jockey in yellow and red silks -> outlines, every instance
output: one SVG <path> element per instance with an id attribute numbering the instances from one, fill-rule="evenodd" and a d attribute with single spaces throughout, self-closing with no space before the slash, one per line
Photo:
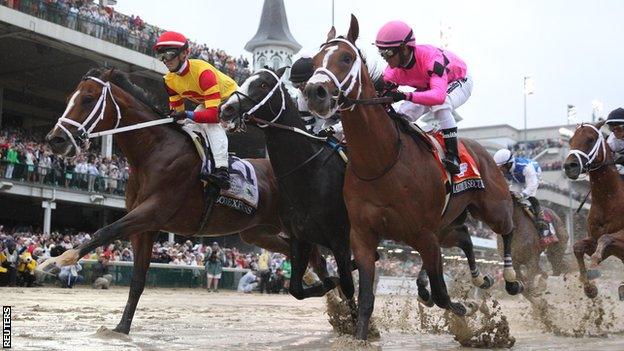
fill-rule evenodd
<path id="1" fill-rule="evenodd" d="M 227 99 L 238 87 L 234 80 L 218 70 L 209 63 L 199 59 L 189 59 L 188 41 L 184 35 L 170 31 L 162 34 L 154 46 L 156 57 L 166 65 L 169 71 L 164 77 L 164 83 L 169 96 L 169 103 L 172 116 L 180 123 L 196 123 L 201 126 L 208 138 L 216 169 L 214 173 L 208 177 L 220 187 L 229 188 L 228 155 L 228 141 L 226 133 L 218 121 L 219 105 Z M 193 110 L 185 110 L 185 101 L 190 101 L 198 106 Z"/>

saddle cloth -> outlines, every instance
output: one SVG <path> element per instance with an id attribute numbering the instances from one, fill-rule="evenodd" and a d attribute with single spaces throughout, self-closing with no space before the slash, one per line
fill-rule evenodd
<path id="1" fill-rule="evenodd" d="M 434 155 L 442 172 L 444 181 L 448 184 L 452 184 L 451 194 L 457 194 L 470 189 L 484 189 L 485 185 L 479 171 L 473 158 L 467 150 L 464 144 L 460 141 L 458 144 L 458 149 L 460 160 L 460 168 L 461 172 L 453 176 L 452 180 L 450 175 L 446 170 L 442 162 L 445 152 L 443 137 L 442 133 L 439 131 L 434 132 L 428 132 L 427 135 L 434 149 Z"/>
<path id="2" fill-rule="evenodd" d="M 259 198 L 259 192 L 256 172 L 253 166 L 247 161 L 234 156 L 229 156 L 230 188 L 221 190 L 215 202 L 222 205 L 230 207 L 243 213 L 249 215 L 253 215 L 258 208 Z M 190 136 L 202 161 L 202 171 L 210 174 L 215 170 L 210 151 L 208 139 L 203 129 L 192 123 L 187 123 L 182 125 L 182 129 Z"/>

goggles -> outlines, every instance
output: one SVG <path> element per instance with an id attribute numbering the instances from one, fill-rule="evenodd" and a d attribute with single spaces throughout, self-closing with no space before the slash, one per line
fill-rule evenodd
<path id="1" fill-rule="evenodd" d="M 619 132 L 624 131 L 624 124 L 608 124 L 608 127 L 610 131 L 615 132 L 613 131 L 617 131 Z"/>
<path id="2" fill-rule="evenodd" d="M 380 55 L 385 59 L 389 59 L 398 53 L 399 48 L 395 48 L 381 49 L 381 48 L 378 50 Z"/>
<path id="3" fill-rule="evenodd" d="M 156 58 L 160 61 L 170 61 L 177 57 L 180 53 L 180 49 L 165 49 L 167 50 L 160 51 L 156 53 Z"/>

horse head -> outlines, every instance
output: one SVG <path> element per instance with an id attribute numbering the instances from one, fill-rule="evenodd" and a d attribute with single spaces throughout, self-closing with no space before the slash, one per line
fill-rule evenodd
<path id="1" fill-rule="evenodd" d="M 320 50 L 313 58 L 316 69 L 313 75 L 307 83 L 304 91 L 310 111 L 322 118 L 328 118 L 335 114 L 339 109 L 344 108 L 346 98 L 357 99 L 362 95 L 362 71 L 367 69 L 359 49 L 354 45 L 359 33 L 359 26 L 356 17 L 351 15 L 350 27 L 346 37 L 336 37 L 335 27 L 330 28 L 326 42 L 322 45 Z M 353 108 L 354 104 L 346 107 Z M 363 76 L 369 76 L 366 72 Z"/>
<path id="2" fill-rule="evenodd" d="M 565 174 L 571 179 L 577 179 L 582 174 L 599 168 L 603 166 L 608 156 L 606 150 L 606 141 L 600 129 L 605 122 L 600 122 L 596 124 L 583 123 L 577 126 L 576 130 L 569 142 L 570 150 L 565 160 L 564 165 Z"/>
<path id="3" fill-rule="evenodd" d="M 67 107 L 53 129 L 47 134 L 46 139 L 54 152 L 62 155 L 73 156 L 80 152 L 82 148 L 88 149 L 89 145 L 88 141 L 90 133 L 101 130 L 115 128 L 119 123 L 121 116 L 119 106 L 112 93 L 112 85 L 109 80 L 113 74 L 113 68 L 103 72 L 98 69 L 91 69 L 82 79 L 76 88 L 67 99 Z"/>
<path id="4" fill-rule="evenodd" d="M 261 127 L 266 125 L 258 124 L 258 120 L 274 122 L 278 119 L 286 108 L 287 93 L 282 82 L 282 77 L 287 67 L 283 67 L 275 71 L 265 68 L 257 71 L 244 81 L 240 88 L 235 92 L 221 105 L 219 117 L 223 127 L 228 130 L 243 130 L 246 122 L 253 116 L 255 122 Z"/>

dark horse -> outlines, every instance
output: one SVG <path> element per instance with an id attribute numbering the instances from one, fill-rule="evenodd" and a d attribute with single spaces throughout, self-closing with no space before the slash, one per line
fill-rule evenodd
<path id="1" fill-rule="evenodd" d="M 201 236 L 216 236 L 240 232 L 241 237 L 246 241 L 277 252 L 288 253 L 288 243 L 277 235 L 282 227 L 277 211 L 278 205 L 277 186 L 270 163 L 265 159 L 249 159 L 257 174 L 259 190 L 258 212 L 251 216 L 220 205 L 215 205 L 209 221 L 202 232 L 198 233 L 205 207 L 201 182 L 198 177 L 201 165 L 201 161 L 190 138 L 173 125 L 160 125 L 116 134 L 115 140 L 130 163 L 131 171 L 125 196 L 128 213 L 120 219 L 96 231 L 92 239 L 73 250 L 69 250 L 52 262 L 62 266 L 75 263 L 79 259 L 96 248 L 122 237 L 129 237 L 134 251 L 134 265 L 128 300 L 121 320 L 114 331 L 128 334 L 140 296 L 143 291 L 153 245 L 159 231 L 173 232 L 186 237 Z M 85 137 L 85 131 L 95 132 L 157 120 L 163 117 L 153 106 L 144 90 L 130 82 L 126 74 L 115 70 L 100 71 L 95 69 L 88 72 L 69 99 L 67 108 L 54 129 L 46 137 L 54 152 L 64 155 L 74 155 Z"/>
<path id="2" fill-rule="evenodd" d="M 398 127 L 398 122 L 390 117 L 382 105 L 360 103 L 361 101 L 375 99 L 376 95 L 369 73 L 355 44 L 359 32 L 357 20 L 352 16 L 347 38 L 335 38 L 335 28 L 330 29 L 327 41 L 314 57 L 316 72 L 308 82 L 305 91 L 311 111 L 320 116 L 331 116 L 336 109 L 341 108 L 341 117 L 349 147 L 349 159 L 345 179 L 344 194 L 351 225 L 350 237 L 351 245 L 359 273 L 359 285 L 357 338 L 367 339 L 368 326 L 374 305 L 373 283 L 375 271 L 375 250 L 382 236 L 408 244 L 420 252 L 430 283 L 434 303 L 459 315 L 465 315 L 467 309 L 460 303 L 451 302 L 444 283 L 440 245 L 445 228 L 450 226 L 468 210 L 475 218 L 483 220 L 497 233 L 504 235 L 506 290 L 514 295 L 522 291 L 522 284 L 516 280 L 511 258 L 512 218 L 513 205 L 506 182 L 492 158 L 482 146 L 471 140 L 463 140 L 478 166 L 486 187 L 483 191 L 466 191 L 452 198 L 445 212 L 445 185 L 442 179 L 442 171 L 425 142 L 413 142 L 411 137 Z"/>
<path id="3" fill-rule="evenodd" d="M 571 179 L 577 179 L 583 173 L 589 173 L 592 201 L 588 218 L 588 237 L 577 241 L 574 245 L 574 253 L 578 263 L 580 271 L 579 278 L 584 287 L 585 294 L 591 298 L 596 297 L 598 292 L 597 287 L 587 278 L 587 271 L 584 260 L 584 254 L 591 255 L 591 262 L 594 267 L 611 255 L 624 261 L 624 217 L 621 212 L 624 207 L 624 185 L 614 164 L 612 153 L 600 129 L 604 125 L 604 121 L 596 124 L 584 123 L 578 126 L 570 141 L 570 151 L 564 163 L 565 174 Z M 624 285 L 620 285 L 621 292 Z"/>
<path id="4" fill-rule="evenodd" d="M 326 278 L 323 285 L 302 289 L 301 281 L 309 260 L 310 249 L 315 243 L 331 249 L 336 261 L 340 280 L 340 286 L 350 305 L 354 318 L 356 311 L 353 299 L 354 289 L 351 271 L 351 254 L 349 244 L 349 221 L 342 193 L 346 164 L 339 155 L 328 143 L 306 133 L 302 134 L 305 127 L 296 107 L 281 80 L 285 67 L 276 72 L 266 69 L 261 69 L 248 78 L 242 85 L 221 107 L 220 117 L 222 124 L 231 130 L 243 129 L 246 121 L 264 128 L 269 158 L 277 179 L 279 191 L 279 210 L 280 216 L 290 236 L 292 271 L 290 291 L 295 298 L 301 299 L 311 296 L 321 296 L 336 286 L 332 280 Z M 300 133 L 295 132 L 295 127 Z"/>
<path id="5" fill-rule="evenodd" d="M 543 207 L 543 210 L 548 217 L 552 218 L 555 231 L 559 241 L 544 248 L 539 242 L 539 234 L 532 218 L 532 214 L 527 213 L 528 208 L 514 200 L 514 211 L 513 215 L 514 225 L 514 235 L 512 243 L 512 251 L 513 265 L 519 279 L 525 283 L 526 287 L 524 294 L 530 294 L 534 292 L 536 277 L 542 281 L 549 275 L 540 267 L 540 256 L 544 251 L 552 267 L 552 274 L 555 276 L 568 272 L 569 268 L 567 263 L 564 257 L 567 243 L 569 239 L 569 235 L 562 219 L 551 208 Z M 503 248 L 502 241 L 498 240 L 499 253 L 503 254 Z"/>

